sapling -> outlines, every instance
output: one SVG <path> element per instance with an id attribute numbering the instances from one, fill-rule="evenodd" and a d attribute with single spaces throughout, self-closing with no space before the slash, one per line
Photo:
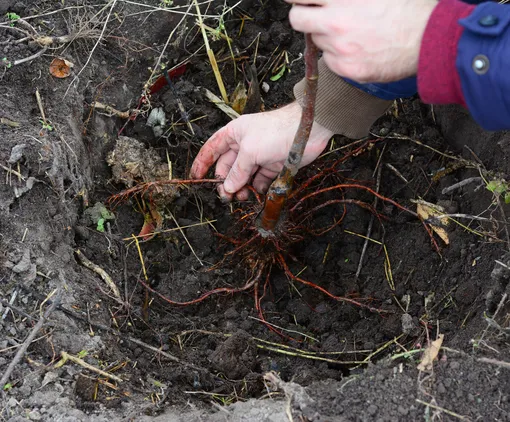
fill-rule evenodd
<path id="1" fill-rule="evenodd" d="M 306 78 L 301 120 L 289 153 L 282 170 L 270 187 L 266 196 L 264 208 L 257 222 L 260 233 L 265 236 L 273 234 L 281 217 L 284 206 L 291 192 L 295 176 L 301 163 L 304 151 L 309 138 L 314 120 L 315 108 L 318 80 L 318 50 L 314 43 L 310 34 L 306 34 L 305 37 L 306 44 L 304 57 L 306 70 L 305 77 Z"/>

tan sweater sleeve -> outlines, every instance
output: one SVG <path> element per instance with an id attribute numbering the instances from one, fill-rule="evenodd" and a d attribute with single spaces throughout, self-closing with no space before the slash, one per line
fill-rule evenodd
<path id="1" fill-rule="evenodd" d="M 367 136 L 370 128 L 377 119 L 384 114 L 392 102 L 378 98 L 362 91 L 346 82 L 327 67 L 323 59 L 319 59 L 319 70 L 318 89 L 315 114 L 315 121 L 336 134 L 355 139 Z M 304 78 L 294 86 L 294 94 L 297 101 L 302 105 L 305 83 Z"/>

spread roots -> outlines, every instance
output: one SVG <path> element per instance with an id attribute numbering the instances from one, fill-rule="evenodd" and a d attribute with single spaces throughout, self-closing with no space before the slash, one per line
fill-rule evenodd
<path id="1" fill-rule="evenodd" d="M 249 276 L 246 282 L 238 287 L 222 287 L 211 290 L 194 299 L 183 301 L 175 301 L 165 296 L 140 279 L 140 282 L 146 289 L 172 305 L 185 306 L 197 304 L 214 295 L 223 294 L 232 294 L 249 291 L 253 292 L 254 305 L 261 321 L 271 330 L 290 339 L 268 322 L 264 316 L 262 303 L 269 288 L 271 275 L 275 268 L 283 272 L 288 280 L 296 284 L 301 284 L 318 291 L 335 301 L 348 303 L 378 313 L 389 312 L 370 305 L 370 299 L 346 297 L 334 295 L 321 285 L 305 279 L 292 273 L 287 261 L 291 247 L 305 240 L 305 236 L 321 236 L 341 224 L 347 212 L 347 205 L 359 206 L 373 213 L 381 223 L 385 216 L 379 215 L 372 205 L 361 200 L 346 198 L 346 192 L 360 191 L 367 192 L 375 197 L 417 217 L 415 213 L 389 198 L 384 197 L 369 186 L 360 182 L 349 180 L 342 180 L 338 171 L 340 166 L 350 157 L 362 153 L 373 140 L 326 166 L 312 177 L 297 186 L 288 201 L 286 213 L 272 232 L 264 232 L 256 222 L 264 204 L 263 198 L 252 189 L 256 199 L 255 204 L 234 209 L 233 217 L 235 221 L 231 230 L 232 235 L 217 234 L 228 249 L 222 260 L 208 270 L 213 271 L 221 267 L 234 266 L 247 269 Z M 336 207 L 338 211 L 336 220 L 327 227 L 313 227 L 315 213 L 325 207 Z"/>

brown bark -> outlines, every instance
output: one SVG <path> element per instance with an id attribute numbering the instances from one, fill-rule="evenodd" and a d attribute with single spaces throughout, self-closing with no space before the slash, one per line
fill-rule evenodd
<path id="1" fill-rule="evenodd" d="M 271 185 L 267 194 L 264 208 L 258 220 L 259 231 L 264 234 L 272 233 L 280 220 L 286 201 L 292 189 L 294 179 L 300 165 L 306 145 L 308 141 L 314 120 L 315 106 L 318 78 L 318 50 L 312 40 L 311 35 L 306 34 L 305 62 L 306 72 L 306 79 L 305 92 L 302 101 L 302 106 L 303 110 L 299 126 L 286 161 L 279 175 Z"/>

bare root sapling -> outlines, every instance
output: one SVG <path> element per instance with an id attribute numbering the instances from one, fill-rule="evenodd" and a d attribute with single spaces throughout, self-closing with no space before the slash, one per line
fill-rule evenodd
<path id="1" fill-rule="evenodd" d="M 311 131 L 314 119 L 318 80 L 318 51 L 309 33 L 305 35 L 306 42 L 305 55 L 306 79 L 301 120 L 292 145 L 283 168 L 269 189 L 266 198 L 264 208 L 257 223 L 262 234 L 266 235 L 272 233 L 280 220 L 283 209 L 292 189 L 295 176 L 299 168 Z"/>

